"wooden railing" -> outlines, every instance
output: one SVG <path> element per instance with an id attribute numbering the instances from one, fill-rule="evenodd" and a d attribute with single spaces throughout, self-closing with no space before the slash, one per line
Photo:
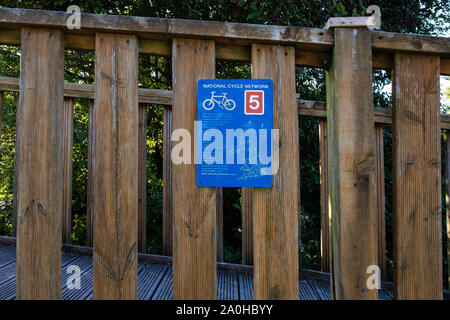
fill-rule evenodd
<path id="1" fill-rule="evenodd" d="M 216 259 L 221 257 L 221 189 L 196 187 L 194 165 L 173 165 L 170 160 L 170 133 L 177 128 L 192 130 L 196 114 L 196 79 L 215 77 L 215 59 L 252 62 L 252 78 L 271 78 L 274 82 L 274 127 L 280 130 L 280 167 L 271 189 L 243 189 L 243 262 L 255 265 L 255 298 L 260 299 L 297 299 L 299 270 L 299 155 L 297 114 L 319 117 L 323 270 L 331 273 L 333 298 L 339 299 L 377 299 L 377 291 L 366 287 L 367 266 L 379 265 L 385 276 L 384 183 L 382 124 L 393 124 L 394 295 L 398 299 L 442 299 L 442 281 L 440 129 L 450 129 L 450 117 L 439 113 L 439 75 L 450 75 L 450 40 L 446 38 L 369 31 L 361 28 L 337 28 L 333 30 L 121 16 L 81 14 L 81 29 L 67 30 L 66 25 L 68 14 L 61 12 L 0 8 L 0 44 L 21 45 L 21 79 L 0 77 L 0 91 L 20 91 L 17 119 L 15 210 L 17 214 L 17 295 L 19 299 L 60 298 L 61 242 L 69 239 L 71 214 L 70 199 L 73 98 L 92 99 L 89 112 L 88 242 L 93 243 L 94 259 L 94 299 L 135 299 L 137 292 L 137 251 L 145 251 L 145 143 L 146 104 L 164 104 L 163 242 L 165 255 L 173 254 L 173 289 L 175 299 L 216 299 Z M 138 53 L 172 57 L 173 91 L 139 89 L 137 85 Z M 96 51 L 95 86 L 65 83 L 63 77 L 65 47 Z M 295 92 L 295 65 L 327 69 L 327 102 L 304 101 Z M 372 108 L 372 68 L 393 69 L 393 109 L 388 110 Z"/>

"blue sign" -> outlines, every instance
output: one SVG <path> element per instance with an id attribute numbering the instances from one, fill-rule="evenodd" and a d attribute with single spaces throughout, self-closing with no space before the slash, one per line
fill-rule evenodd
<path id="1" fill-rule="evenodd" d="M 196 148 L 196 182 L 198 186 L 205 187 L 271 187 L 273 175 L 272 157 L 273 123 L 273 83 L 271 79 L 256 79 L 246 80 L 242 79 L 230 80 L 205 79 L 198 81 L 197 102 Z"/>

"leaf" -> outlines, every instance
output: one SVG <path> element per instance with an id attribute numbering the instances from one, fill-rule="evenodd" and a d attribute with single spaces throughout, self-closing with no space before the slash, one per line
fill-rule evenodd
<path id="1" fill-rule="evenodd" d="M 247 19 L 251 20 L 252 19 L 256 18 L 256 17 L 260 16 L 260 12 L 258 11 L 253 11 L 255 12 L 251 12 L 247 17 Z"/>

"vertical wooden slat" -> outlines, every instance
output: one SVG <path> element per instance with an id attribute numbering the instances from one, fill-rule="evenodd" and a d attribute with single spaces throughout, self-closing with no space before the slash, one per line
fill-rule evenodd
<path id="1" fill-rule="evenodd" d="M 172 180 L 173 184 L 172 205 L 174 222 L 173 227 L 173 299 L 216 299 L 216 188 L 201 188 L 196 186 L 195 177 L 195 164 L 182 164 L 176 165 L 172 163 Z M 173 39 L 172 61 L 173 87 L 173 105 L 172 110 L 173 130 L 187 129 L 194 138 L 194 122 L 196 118 L 196 103 L 197 81 L 203 78 L 215 78 L 215 42 L 206 40 Z M 191 152 L 191 159 L 194 159 L 194 143 L 190 149 L 185 152 Z"/>
<path id="2" fill-rule="evenodd" d="M 63 37 L 61 31 L 30 28 L 21 28 L 21 60 L 20 91 L 21 97 L 17 113 L 17 198 L 17 276 L 16 293 L 17 299 L 59 299 L 61 295 L 61 246 L 62 240 L 61 225 L 63 205 L 63 120 L 64 48 Z"/>
<path id="3" fill-rule="evenodd" d="M 64 178 L 63 187 L 63 202 L 62 225 L 62 239 L 63 243 L 70 243 L 72 220 L 72 164 L 73 142 L 73 112 L 74 102 L 72 98 L 64 98 L 63 119 L 63 174 Z"/>
<path id="4" fill-rule="evenodd" d="M 334 33 L 335 42 L 332 62 L 327 77 L 327 123 L 328 145 L 328 184 L 331 228 L 330 235 L 332 295 L 334 299 L 377 299 L 377 290 L 367 288 L 367 268 L 372 265 L 377 265 L 377 245 L 376 186 L 374 146 L 372 84 L 372 71 L 370 31 L 363 29 L 355 29 L 335 28 Z"/>
<path id="5" fill-rule="evenodd" d="M 223 261 L 223 188 L 216 188 L 217 195 L 216 196 L 216 223 L 217 233 L 216 231 L 217 239 L 217 261 Z"/>
<path id="6" fill-rule="evenodd" d="M 17 147 L 16 147 L 15 154 L 14 172 L 13 191 L 13 217 L 12 222 L 13 226 L 13 236 L 16 237 L 17 235 L 17 187 L 18 177 L 17 179 L 18 171 L 17 161 L 18 159 L 18 153 L 19 151 Z M 16 109 L 18 110 L 19 103 L 20 99 L 20 93 L 18 93 L 16 103 Z M 16 146 L 17 146 L 17 133 L 16 135 Z M 17 124 L 16 126 L 16 133 L 17 131 Z M 16 119 L 17 121 L 17 117 L 16 115 Z"/>
<path id="7" fill-rule="evenodd" d="M 146 194 L 147 190 L 146 171 L 146 154 L 147 132 L 147 108 L 146 104 L 140 104 L 139 107 L 139 175 L 139 201 L 138 224 L 138 251 L 145 253 L 146 251 Z"/>
<path id="8" fill-rule="evenodd" d="M 89 99 L 88 106 L 88 167 L 87 190 L 87 202 L 86 225 L 86 245 L 92 248 L 93 244 L 93 189 L 93 183 L 94 179 L 93 174 L 93 161 L 94 157 L 93 152 L 93 146 L 94 138 L 93 140 L 94 130 L 93 114 L 94 106 L 94 101 Z"/>
<path id="9" fill-rule="evenodd" d="M 94 256 L 93 293 L 95 299 L 137 299 L 138 205 L 138 183 L 139 179 L 138 164 L 139 137 L 138 130 L 139 117 L 137 72 L 138 68 L 138 41 L 136 36 L 123 34 L 96 33 L 95 97 L 93 113 L 93 161 L 92 170 L 93 177 L 92 210 L 94 221 Z"/>
<path id="10" fill-rule="evenodd" d="M 163 220 L 163 226 L 162 231 L 163 235 L 162 244 L 162 249 L 163 255 L 170 256 L 172 255 L 172 227 L 173 223 L 172 200 L 172 186 L 171 147 L 172 119 L 172 110 L 168 108 L 165 108 L 163 114 Z"/>
<path id="11" fill-rule="evenodd" d="M 321 221 L 321 268 L 322 272 L 330 272 L 329 247 L 329 217 L 328 194 L 328 184 L 327 169 L 328 165 L 327 140 L 327 121 L 324 119 L 319 119 L 319 146 L 320 160 L 319 164 L 320 174 L 320 199 Z"/>
<path id="12" fill-rule="evenodd" d="M 387 280 L 387 271 L 386 248 L 386 239 L 385 216 L 385 190 L 384 167 L 384 153 L 383 130 L 383 125 L 379 124 L 375 124 L 375 152 L 376 174 L 376 185 L 377 207 L 378 229 L 378 265 L 380 268 L 382 280 Z"/>
<path id="13" fill-rule="evenodd" d="M 394 299 L 442 299 L 442 227 L 441 198 L 440 135 L 440 95 L 439 90 L 440 56 L 396 54 L 394 60 L 393 105 L 393 204 L 394 226 Z"/>
<path id="14" fill-rule="evenodd" d="M 242 204 L 241 208 L 242 224 L 242 263 L 248 265 L 253 265 L 253 188 L 242 188 Z"/>
<path id="15" fill-rule="evenodd" d="M 299 190 L 299 155 L 298 132 L 298 118 L 296 114 L 295 91 L 295 51 L 294 47 L 276 45 L 252 44 L 252 79 L 269 78 L 273 80 L 274 96 L 273 106 L 274 122 L 274 128 L 279 130 L 279 170 L 273 177 L 273 188 L 253 188 L 254 235 L 253 239 L 254 251 L 254 285 L 255 299 L 298 299 L 299 295 L 298 286 L 299 273 L 298 244 L 298 214 L 300 209 Z"/>
<path id="16" fill-rule="evenodd" d="M 446 192 L 445 196 L 446 210 L 446 215 L 447 237 L 447 262 L 448 272 L 447 287 L 450 291 L 450 140 L 449 133 L 450 135 L 450 130 L 446 130 L 445 135 L 445 166 L 446 164 L 445 171 L 446 176 L 445 181 Z"/>

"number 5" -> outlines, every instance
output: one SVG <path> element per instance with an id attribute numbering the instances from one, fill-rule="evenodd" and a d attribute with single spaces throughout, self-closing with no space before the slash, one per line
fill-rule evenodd
<path id="1" fill-rule="evenodd" d="M 260 106 L 259 96 L 257 95 L 250 95 L 249 105 L 250 109 L 255 110 L 257 110 Z"/>

